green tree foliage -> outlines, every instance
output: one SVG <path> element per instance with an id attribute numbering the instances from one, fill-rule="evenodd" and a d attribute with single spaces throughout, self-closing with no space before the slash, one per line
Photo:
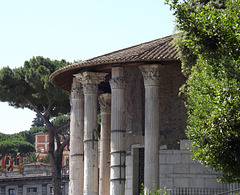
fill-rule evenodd
<path id="1" fill-rule="evenodd" d="M 8 136 L 8 135 L 0 132 L 0 139 L 1 141 L 6 139 Z"/>
<path id="2" fill-rule="evenodd" d="M 20 136 L 22 137 L 28 142 L 34 145 L 35 143 L 35 134 L 39 132 L 47 132 L 46 126 L 39 121 L 41 121 L 37 116 L 33 121 L 32 128 L 29 130 L 22 131 L 20 132 L 15 134 L 16 136 Z M 51 121 L 51 122 L 55 129 L 58 129 L 59 127 L 59 134 L 63 136 L 62 138 L 65 140 L 67 140 L 69 136 L 69 126 L 70 116 L 68 115 L 59 115 L 61 116 L 54 117 Z M 63 130 L 61 131 L 60 127 L 61 128 L 62 126 Z M 0 137 L 1 139 L 1 134 Z"/>
<path id="3" fill-rule="evenodd" d="M 35 151 L 35 146 L 28 142 L 22 137 L 14 135 L 6 135 L 1 139 L 0 144 L 0 150 L 1 158 L 7 156 L 11 157 L 11 161 L 10 166 L 7 170 L 11 170 L 13 166 L 13 163 L 16 158 L 20 156 L 25 156 L 34 151 Z"/>
<path id="4" fill-rule="evenodd" d="M 44 123 L 42 119 L 40 118 L 42 117 L 38 117 L 37 113 L 36 115 L 37 116 L 33 119 L 32 124 L 31 126 L 34 127 L 40 127 L 44 126 Z"/>
<path id="5" fill-rule="evenodd" d="M 46 130 L 45 126 L 40 127 L 42 126 L 38 127 L 33 127 L 29 130 L 22 131 L 18 133 L 15 134 L 22 137 L 26 140 L 26 141 L 34 145 L 35 143 L 35 134 L 39 132 L 41 132 L 45 130 Z"/>
<path id="6" fill-rule="evenodd" d="M 175 10 L 174 15 L 176 16 L 177 28 L 177 29 L 181 31 L 175 37 L 173 43 L 176 47 L 182 63 L 182 70 L 184 75 L 187 76 L 191 73 L 191 68 L 195 65 L 198 58 L 197 52 L 196 52 L 195 48 L 189 47 L 188 41 L 191 40 L 191 36 L 188 31 L 189 27 L 194 27 L 190 24 L 191 22 L 191 18 L 198 14 L 202 10 L 204 6 L 208 6 L 213 7 L 217 9 L 224 9 L 225 7 L 225 0 L 191 0 L 183 1 L 185 2 L 181 4 L 179 0 L 165 0 L 165 2 L 169 4 L 171 9 Z M 195 33 L 198 33 L 196 28 L 192 30 L 197 32 Z M 208 44 L 208 40 L 204 40 L 206 44 L 206 41 Z M 184 21 L 185 23 L 186 24 L 182 25 Z M 189 15 L 186 15 L 187 11 Z M 197 27 L 201 29 L 201 26 Z M 192 16 L 190 17 L 189 17 L 190 14 Z"/>
<path id="7" fill-rule="evenodd" d="M 53 125 L 56 129 L 59 129 L 59 133 L 62 137 L 63 140 L 69 139 L 68 138 L 70 134 L 69 121 L 70 123 L 70 115 L 68 114 L 66 115 L 60 115 L 56 117 L 51 121 Z"/>
<path id="8" fill-rule="evenodd" d="M 34 163 L 38 161 L 38 156 L 39 158 L 40 153 L 37 154 L 36 152 L 33 152 L 29 153 L 26 157 L 25 164 L 28 163 L 26 164 L 30 163 Z"/>
<path id="9" fill-rule="evenodd" d="M 222 181 L 232 182 L 233 181 L 240 181 L 240 125 L 239 121 L 240 111 L 240 64 L 240 52 L 239 48 L 240 42 L 240 28 L 239 24 L 240 18 L 240 0 L 212 1 L 200 1 L 188 0 L 181 2 L 177 0 L 168 1 L 168 3 L 174 11 L 176 18 L 178 29 L 182 31 L 185 36 L 180 43 L 186 47 L 197 57 L 196 63 L 187 68 L 189 74 L 187 82 L 182 91 L 187 95 L 188 123 L 186 132 L 192 143 L 192 150 L 196 159 L 218 171 L 223 171 L 223 176 Z"/>
<path id="10" fill-rule="evenodd" d="M 51 119 L 59 115 L 69 113 L 70 109 L 68 92 L 62 90 L 52 85 L 49 80 L 49 75 L 58 69 L 70 64 L 64 60 L 59 61 L 57 60 L 52 60 L 38 56 L 39 57 L 34 57 L 28 61 L 25 61 L 23 67 L 12 69 L 5 67 L 0 70 L 0 101 L 7 102 L 12 106 L 19 108 L 28 108 L 36 112 L 37 116 L 41 118 L 44 123 L 49 136 L 49 155 L 53 178 L 53 185 L 55 194 L 60 194 L 61 182 L 62 153 L 65 146 L 69 143 L 69 139 L 66 139 L 62 144 L 59 133 L 69 127 L 69 124 L 62 127 L 57 128 L 51 123 Z M 54 143 L 56 140 L 56 148 Z"/>
<path id="11" fill-rule="evenodd" d="M 188 38 L 188 36 L 186 32 L 181 32 L 177 34 L 176 34 L 172 42 L 175 46 L 178 52 L 178 54 L 181 60 L 182 66 L 182 70 L 183 74 L 187 77 L 191 72 L 191 68 L 196 64 L 197 59 L 197 55 L 195 55 L 192 49 L 186 46 L 184 41 Z"/>
<path id="12" fill-rule="evenodd" d="M 170 189 L 167 189 L 165 186 L 164 189 L 156 189 L 155 184 L 154 182 L 153 184 L 153 191 L 149 192 L 147 192 L 144 190 L 144 186 L 142 183 L 142 189 L 140 195 L 170 195 L 172 194 Z"/>
<path id="13" fill-rule="evenodd" d="M 43 157 L 38 161 L 45 163 L 50 163 L 50 160 L 49 155 L 45 155 L 47 156 Z"/>

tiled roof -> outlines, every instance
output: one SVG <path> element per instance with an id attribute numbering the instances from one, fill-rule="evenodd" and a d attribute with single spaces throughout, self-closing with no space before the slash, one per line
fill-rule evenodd
<path id="1" fill-rule="evenodd" d="M 108 66 L 111 64 L 125 64 L 147 62 L 154 62 L 173 61 L 178 60 L 178 56 L 176 48 L 171 44 L 174 34 L 166 37 L 160 38 L 155 40 L 130 47 L 93 58 L 83 61 L 69 65 L 60 69 L 53 73 L 50 77 L 51 82 L 57 86 L 66 90 L 70 90 L 69 81 L 71 85 L 72 78 L 72 74 L 78 72 L 83 68 L 97 66 Z"/>

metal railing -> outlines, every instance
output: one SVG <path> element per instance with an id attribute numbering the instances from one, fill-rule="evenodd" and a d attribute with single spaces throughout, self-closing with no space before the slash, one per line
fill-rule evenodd
<path id="1" fill-rule="evenodd" d="M 226 188 L 224 189 L 225 188 L 220 189 L 222 188 L 173 188 L 175 189 L 171 189 L 171 193 L 168 194 L 171 195 L 214 195 L 220 193 L 221 193 L 227 190 Z"/>
<path id="2" fill-rule="evenodd" d="M 237 183 L 233 184 L 223 184 L 221 187 L 217 188 L 178 188 L 168 189 L 166 194 L 166 191 L 165 194 L 170 195 L 240 195 L 240 185 Z M 164 190 L 160 191 L 163 192 L 163 191 Z"/>
<path id="3" fill-rule="evenodd" d="M 217 195 L 239 195 L 240 193 L 240 184 L 238 183 L 234 183 L 230 184 L 227 184 L 227 189 L 229 190 L 223 191 L 225 192 L 214 194 Z"/>
<path id="4" fill-rule="evenodd" d="M 239 195 L 240 193 L 240 188 L 232 190 L 231 190 L 220 193 L 214 195 Z"/>

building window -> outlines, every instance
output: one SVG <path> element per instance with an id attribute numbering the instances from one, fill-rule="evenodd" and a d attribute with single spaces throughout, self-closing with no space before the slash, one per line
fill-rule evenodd
<path id="1" fill-rule="evenodd" d="M 37 194 L 37 187 L 31 187 L 27 188 L 27 193 L 36 192 Z"/>
<path id="2" fill-rule="evenodd" d="M 14 165 L 19 165 L 19 158 L 15 158 L 14 163 L 16 164 Z"/>
<path id="3" fill-rule="evenodd" d="M 11 164 L 10 163 L 10 159 L 7 155 L 5 163 L 7 165 Z"/>
<path id="4" fill-rule="evenodd" d="M 16 195 L 16 190 L 14 188 L 10 188 L 8 191 L 8 195 Z"/>
<path id="5" fill-rule="evenodd" d="M 142 184 L 144 184 L 144 148 L 138 147 L 139 148 L 135 147 L 137 148 L 133 148 L 133 194 L 140 194 L 142 190 Z"/>
<path id="6" fill-rule="evenodd" d="M 50 187 L 49 189 L 49 193 L 52 194 L 53 194 L 53 187 Z"/>

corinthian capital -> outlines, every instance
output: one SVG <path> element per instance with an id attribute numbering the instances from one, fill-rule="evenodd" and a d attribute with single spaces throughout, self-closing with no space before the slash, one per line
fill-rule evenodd
<path id="1" fill-rule="evenodd" d="M 159 85 L 160 77 L 160 70 L 164 67 L 163 65 L 153 64 L 151 65 L 143 65 L 139 66 L 140 71 L 141 70 L 144 80 L 145 87 L 146 86 Z"/>
<path id="2" fill-rule="evenodd" d="M 101 113 L 111 113 L 111 94 L 107 93 L 100 95 L 98 99 L 99 99 L 100 109 L 101 107 Z"/>
<path id="3" fill-rule="evenodd" d="M 70 95 L 70 99 L 83 99 L 83 92 L 82 85 L 81 83 L 76 81 L 76 78 L 73 78 L 73 81 Z"/>
<path id="4" fill-rule="evenodd" d="M 98 90 L 98 85 L 100 82 L 105 80 L 105 75 L 106 77 L 107 73 L 87 72 L 87 71 L 82 73 L 76 74 L 74 75 L 78 81 L 82 83 L 83 87 L 84 94 L 96 94 Z"/>
<path id="5" fill-rule="evenodd" d="M 124 89 L 125 87 L 125 78 L 123 77 L 114 77 L 116 78 L 112 78 L 109 82 L 110 82 L 111 89 Z"/>

